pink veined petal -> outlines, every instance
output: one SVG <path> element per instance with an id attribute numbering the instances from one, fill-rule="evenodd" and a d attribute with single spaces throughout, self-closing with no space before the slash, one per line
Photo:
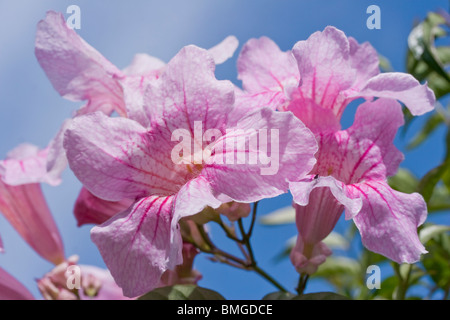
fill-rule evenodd
<path id="1" fill-rule="evenodd" d="M 348 130 L 326 133 L 318 132 L 317 137 L 319 145 L 319 151 L 317 155 L 317 164 L 312 173 L 322 176 L 332 176 L 346 184 L 358 183 L 366 179 L 384 180 L 388 176 L 394 174 L 404 157 L 392 143 L 399 126 L 403 125 L 403 116 L 400 105 L 396 101 L 388 99 L 379 99 L 373 102 L 366 102 L 360 105 L 355 116 L 355 122 Z"/>
<path id="2" fill-rule="evenodd" d="M 109 271 L 104 269 L 93 266 L 87 265 L 80 265 L 82 278 L 91 277 L 95 278 L 96 281 L 99 281 L 100 285 L 101 285 L 98 294 L 94 297 L 87 296 L 82 290 L 78 290 L 81 300 L 129 300 L 130 298 L 124 296 L 122 290 L 115 282 Z"/>
<path id="3" fill-rule="evenodd" d="M 30 183 L 47 183 L 53 186 L 60 184 L 61 180 L 60 176 L 65 167 L 65 157 L 64 152 L 59 158 L 55 158 L 55 153 L 60 152 L 55 149 L 62 147 L 57 145 L 56 138 L 51 141 L 48 147 L 42 150 L 33 145 L 25 143 L 18 146 L 9 152 L 6 159 L 0 161 L 0 175 L 3 181 L 10 185 L 18 185 Z"/>
<path id="4" fill-rule="evenodd" d="M 224 80 L 220 81 L 216 79 L 214 74 L 215 64 L 213 58 L 206 50 L 191 45 L 183 48 L 166 66 L 164 71 L 158 80 L 150 83 L 144 97 L 144 105 L 145 113 L 150 116 L 151 123 L 156 124 L 171 134 L 174 130 L 184 129 L 194 134 L 195 122 L 200 123 L 205 131 L 211 128 L 221 130 L 226 126 L 228 113 L 232 111 L 234 100 L 234 87 L 231 82 Z"/>
<path id="5" fill-rule="evenodd" d="M 176 193 L 186 180 L 186 176 L 178 173 L 181 168 L 176 166 L 171 160 L 170 155 L 173 145 L 169 137 L 160 136 L 156 133 L 150 132 L 135 121 L 121 117 L 111 118 L 101 113 L 96 113 L 74 118 L 66 133 L 64 143 L 70 167 L 75 174 L 87 189 L 100 198 L 111 201 L 119 201 L 123 199 L 137 199 L 151 194 L 170 195 Z"/>
<path id="6" fill-rule="evenodd" d="M 351 67 L 350 56 L 350 46 L 347 38 L 343 32 L 333 27 L 327 26 L 323 32 L 317 32 L 313 34 L 305 41 L 300 41 L 295 44 L 292 51 L 296 59 L 301 78 L 298 90 L 304 99 L 310 99 L 315 103 L 326 109 L 331 109 L 338 118 L 342 115 L 345 98 L 341 92 L 351 87 L 356 77 L 356 71 Z"/>
<path id="7" fill-rule="evenodd" d="M 319 224 L 316 226 L 320 226 L 320 214 L 325 215 L 332 216 L 328 211 L 336 211 L 336 214 L 340 215 L 345 207 L 346 215 L 345 213 L 346 219 L 350 219 L 356 215 L 357 215 L 361 208 L 362 204 L 361 200 L 351 196 L 347 191 L 345 185 L 340 181 L 331 176 L 311 176 L 299 181 L 292 181 L 288 184 L 293 197 L 294 202 L 299 205 L 297 209 L 301 206 L 304 207 L 309 216 L 313 221 L 317 220 Z M 316 201 L 311 201 L 310 196 L 311 192 L 317 188 L 321 189 L 322 197 L 318 196 L 319 192 L 316 192 Z M 322 207 L 326 207 L 329 209 L 320 211 Z M 329 232 L 324 232 L 325 238 Z M 323 240 L 323 237 L 322 238 L 315 242 Z M 314 231 L 313 236 L 317 233 Z M 329 192 L 325 191 L 329 188 Z M 329 230 L 330 232 L 334 226 Z"/>
<path id="8" fill-rule="evenodd" d="M 16 186 L 11 186 L 0 180 L 0 211 L 23 238 L 35 251 L 45 259 L 55 264 L 57 264 L 64 260 L 64 253 L 63 244 L 59 232 L 48 207 L 41 189 L 40 185 L 36 183 Z"/>
<path id="9" fill-rule="evenodd" d="M 232 57 L 237 48 L 239 44 L 239 43 L 238 39 L 234 36 L 228 36 L 221 42 L 208 50 L 208 51 L 212 56 L 216 65 L 221 64 L 228 60 L 228 59 Z"/>
<path id="10" fill-rule="evenodd" d="M 263 95 L 256 95 L 250 94 L 235 86 L 235 98 L 234 107 L 228 115 L 227 123 L 227 127 L 236 126 L 239 121 L 246 116 L 260 109 L 265 104 Z M 260 99 L 258 98 L 262 98 L 262 102 Z"/>
<path id="11" fill-rule="evenodd" d="M 306 125 L 314 134 L 331 132 L 335 132 L 341 129 L 341 126 L 339 120 L 331 109 L 327 109 L 320 106 L 310 99 L 304 99 L 297 90 L 290 96 L 291 102 L 285 107 L 283 111 L 290 111 Z"/>
<path id="12" fill-rule="evenodd" d="M 378 54 L 371 44 L 367 42 L 360 44 L 353 38 L 348 37 L 350 52 L 350 63 L 352 68 L 356 70 L 356 77 L 352 86 L 352 90 L 360 90 L 370 78 L 374 77 L 380 73 L 379 66 L 379 59 Z"/>
<path id="13" fill-rule="evenodd" d="M 121 115 L 125 115 L 121 88 L 116 78 L 122 76 L 121 72 L 112 64 L 67 26 L 62 14 L 49 11 L 44 19 L 38 23 L 35 46 L 35 54 L 42 68 L 57 91 L 64 97 L 70 100 L 77 101 L 88 100 L 87 105 L 78 112 L 83 113 L 102 111 L 108 114 L 115 110 Z"/>
<path id="14" fill-rule="evenodd" d="M 40 151 L 38 147 L 25 143 L 16 147 L 16 148 L 9 152 L 6 159 L 0 161 L 0 171 L 1 179 L 6 183 L 10 185 L 19 185 L 27 183 L 33 183 L 44 182 L 46 179 L 46 161 L 48 150 L 46 149 Z"/>
<path id="15" fill-rule="evenodd" d="M 25 286 L 3 269 L 0 266 L 0 300 L 33 300 L 35 299 Z"/>
<path id="16" fill-rule="evenodd" d="M 280 50 L 276 43 L 266 37 L 260 37 L 262 38 L 249 40 L 243 47 L 238 59 L 238 79 L 242 80 L 243 88 L 249 94 L 251 98 L 256 100 L 260 107 L 268 107 L 276 109 L 282 106 L 285 100 L 285 96 L 284 91 L 286 87 L 297 86 L 300 78 L 294 57 L 290 51 L 284 52 Z"/>
<path id="17" fill-rule="evenodd" d="M 399 127 L 404 124 L 404 118 L 401 106 L 396 100 L 379 98 L 373 102 L 366 102 L 360 105 L 356 111 L 354 124 L 347 130 L 349 136 L 359 141 L 357 145 L 360 150 L 360 157 L 352 170 L 353 175 L 349 180 L 365 178 L 370 178 L 381 161 L 386 169 L 386 176 L 394 175 L 397 171 L 400 164 L 404 158 L 403 154 L 397 149 L 393 143 L 394 139 Z M 368 151 L 374 144 L 380 151 L 381 159 L 367 157 Z M 365 167 L 365 171 L 355 172 Z M 372 166 L 367 169 L 367 164 Z M 362 163 L 367 162 L 366 166 Z"/>
<path id="18" fill-rule="evenodd" d="M 108 220 L 108 219 L 130 207 L 133 201 L 129 199 L 124 199 L 120 201 L 109 201 L 98 198 L 85 188 L 82 188 L 74 206 L 74 214 L 77 221 L 77 225 L 80 226 L 87 224 L 101 224 Z"/>
<path id="19" fill-rule="evenodd" d="M 405 194 L 394 190 L 384 181 L 373 181 L 371 180 L 364 183 L 348 186 L 349 192 L 361 198 L 363 202 L 363 206 L 360 213 L 356 216 L 353 219 L 360 232 L 364 246 L 374 252 L 381 254 L 398 263 L 414 263 L 420 260 L 420 255 L 427 252 L 419 239 L 417 232 L 417 228 L 425 221 L 427 214 L 426 204 L 419 193 Z"/>
<path id="20" fill-rule="evenodd" d="M 413 115 L 421 115 L 434 109 L 435 99 L 434 92 L 425 84 L 420 84 L 411 74 L 391 72 L 392 73 L 382 73 L 370 79 L 361 90 L 353 95 L 355 97 L 368 97 L 389 98 L 399 100 L 404 103 Z"/>
<path id="21" fill-rule="evenodd" d="M 202 174 L 197 177 L 187 182 L 175 196 L 174 215 L 172 222 L 172 235 L 176 234 L 175 232 L 178 222 L 181 218 L 196 214 L 203 210 L 207 205 L 213 208 L 217 208 L 223 203 L 213 195 L 213 191 L 209 181 Z"/>
<path id="22" fill-rule="evenodd" d="M 151 82 L 156 80 L 158 78 L 146 76 L 129 76 L 121 80 L 122 85 L 124 93 L 124 99 L 126 106 L 127 114 L 128 118 L 136 121 L 146 128 L 151 127 L 151 115 L 148 109 L 144 107 L 144 99 L 145 93 L 147 88 Z"/>
<path id="23" fill-rule="evenodd" d="M 290 113 L 286 112 L 277 112 L 267 108 L 263 108 L 242 119 L 235 128 L 230 128 L 225 135 L 218 139 L 214 146 L 211 158 L 203 171 L 210 182 L 215 195 L 222 194 L 236 201 L 243 202 L 253 202 L 263 198 L 276 196 L 287 191 L 288 187 L 288 180 L 301 179 L 311 170 L 315 163 L 314 155 L 317 150 L 317 143 L 310 130 L 305 127 L 301 122 Z"/>
<path id="24" fill-rule="evenodd" d="M 143 294 L 156 287 L 163 272 L 174 267 L 182 262 L 182 240 L 178 228 L 173 235 L 171 228 L 174 197 L 159 197 L 151 196 L 140 200 L 127 210 L 115 216 L 103 224 L 92 229 L 91 234 L 92 239 L 99 249 L 106 264 L 116 282 L 123 290 L 124 295 L 128 297 L 135 297 Z"/>

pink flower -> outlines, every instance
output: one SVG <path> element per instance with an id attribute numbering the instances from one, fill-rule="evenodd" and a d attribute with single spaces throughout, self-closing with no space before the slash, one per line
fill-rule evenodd
<path id="1" fill-rule="evenodd" d="M 399 263 L 414 263 L 420 259 L 420 255 L 427 252 L 419 240 L 416 229 L 425 221 L 427 214 L 426 204 L 419 193 L 405 194 L 391 189 L 387 182 L 386 177 L 394 174 L 404 157 L 392 143 L 399 126 L 403 125 L 403 116 L 401 105 L 394 100 L 381 98 L 373 102 L 364 102 L 357 110 L 354 123 L 349 129 L 341 131 L 321 133 L 317 135 L 319 146 L 316 165 L 312 171 L 310 177 L 297 182 L 291 182 L 290 189 L 296 203 L 296 221 L 299 232 L 296 246 L 291 255 L 291 259 L 299 271 L 313 272 L 329 253 L 321 242 L 332 230 L 344 209 L 346 219 L 353 219 L 360 232 L 363 244 L 370 250 L 384 255 L 390 259 Z"/>
<path id="2" fill-rule="evenodd" d="M 400 106 L 395 100 L 399 100 L 407 106 L 413 115 L 419 115 L 434 109 L 435 95 L 426 85 L 422 85 L 409 74 L 399 73 L 380 73 L 377 53 L 369 43 L 358 44 L 355 39 L 346 37 L 343 32 L 333 27 L 328 27 L 322 32 L 316 32 L 305 41 L 299 41 L 290 52 L 283 52 L 268 38 L 254 39 L 245 44 L 238 61 L 239 78 L 243 81 L 242 101 L 263 96 L 266 104 L 281 111 L 290 111 L 301 120 L 316 136 L 319 146 L 316 165 L 308 179 L 290 183 L 290 189 L 294 197 L 299 235 L 296 246 L 291 255 L 291 260 L 299 272 L 313 273 L 331 252 L 321 241 L 330 233 L 345 207 L 347 219 L 353 218 L 361 233 L 364 245 L 371 250 L 383 254 L 396 262 L 416 262 L 425 251 L 417 236 L 417 228 L 426 218 L 426 206 L 421 196 L 417 194 L 406 195 L 393 190 L 387 184 L 386 177 L 395 174 L 403 155 L 391 144 L 397 129 L 404 122 Z M 347 105 L 358 97 L 366 98 L 367 102 L 359 106 L 354 124 L 350 129 L 341 131 L 340 119 Z M 298 68 L 293 68 L 294 60 Z"/>
<path id="3" fill-rule="evenodd" d="M 64 98 L 74 101 L 82 101 L 87 100 L 87 104 L 78 111 L 78 115 L 99 111 L 109 115 L 115 111 L 122 116 L 127 116 L 124 98 L 124 87 L 138 85 L 140 83 L 157 79 L 164 68 L 165 63 L 158 59 L 145 54 L 136 54 L 130 66 L 121 71 L 84 40 L 72 29 L 67 26 L 62 14 L 49 11 L 44 19 L 38 23 L 35 44 L 35 54 L 41 66 L 54 87 Z M 221 43 L 210 49 L 217 64 L 222 63 L 232 56 L 238 45 L 236 37 L 230 36 Z"/>
<path id="4" fill-rule="evenodd" d="M 40 186 L 41 181 L 54 185 L 58 184 L 60 180 L 59 176 L 61 167 L 55 166 L 52 171 L 47 171 L 47 161 L 48 149 L 40 150 L 36 147 L 28 144 L 24 144 L 19 146 L 8 154 L 7 159 L 0 161 L 0 211 L 17 231 L 32 248 L 45 259 L 56 264 L 64 260 L 64 252 L 61 237 L 46 202 Z"/>
<path id="5" fill-rule="evenodd" d="M 333 27 L 328 27 L 322 32 L 316 32 L 305 41 L 298 41 L 290 52 L 283 52 L 269 38 L 252 39 L 245 44 L 239 56 L 238 63 L 239 78 L 243 81 L 244 92 L 242 97 L 243 101 L 254 100 L 255 104 L 264 105 L 283 111 L 291 111 L 299 118 L 314 132 L 340 129 L 340 119 L 347 105 L 356 98 L 363 97 L 370 101 L 373 97 L 398 99 L 407 106 L 413 115 L 420 115 L 433 109 L 435 100 L 434 93 L 426 85 L 422 85 L 409 74 L 392 72 L 380 74 L 378 56 L 374 48 L 368 43 L 359 44 L 351 37 L 347 38 L 343 32 Z"/>
<path id="6" fill-rule="evenodd" d="M 37 281 L 38 288 L 45 300 L 126 300 L 127 298 L 123 296 L 121 288 L 116 284 L 108 271 L 94 266 L 78 265 L 78 256 L 71 256 L 66 260 L 59 264 L 43 277 Z"/>
<path id="7" fill-rule="evenodd" d="M 134 203 L 126 210 L 116 215 L 100 226 L 93 228 L 91 234 L 114 278 L 127 296 L 136 296 L 147 292 L 156 286 L 164 272 L 182 263 L 182 243 L 178 222 L 180 218 L 198 213 L 206 206 L 217 208 L 223 203 L 232 201 L 251 202 L 267 197 L 272 197 L 288 191 L 288 180 L 301 179 L 313 166 L 317 145 L 313 136 L 295 117 L 288 113 L 276 113 L 268 109 L 262 109 L 238 121 L 234 120 L 234 87 L 229 81 L 217 81 L 214 76 L 215 61 L 207 51 L 193 46 L 189 46 L 182 49 L 165 67 L 163 72 L 157 80 L 148 84 L 142 99 L 141 111 L 135 119 L 130 113 L 130 118 L 110 118 L 100 113 L 91 114 L 75 118 L 66 133 L 64 144 L 71 169 L 88 190 L 100 198 L 109 201 L 119 201 L 123 199 L 135 199 Z M 253 133 L 261 131 L 271 132 L 271 138 L 282 137 L 279 141 L 260 141 L 261 150 L 247 148 L 248 133 L 251 129 Z M 262 163 L 236 162 L 243 157 L 264 158 L 269 150 L 274 157 L 279 150 L 277 171 L 270 174 L 262 174 L 274 161 Z M 193 158 L 187 151 L 188 142 L 194 136 L 194 153 Z M 179 142 L 178 132 L 190 135 Z M 209 150 L 209 157 L 197 159 Z M 183 146 L 183 152 L 174 152 Z"/>
<path id="8" fill-rule="evenodd" d="M 33 296 L 21 283 L 3 269 L 0 266 L 0 300 L 34 300 Z"/>

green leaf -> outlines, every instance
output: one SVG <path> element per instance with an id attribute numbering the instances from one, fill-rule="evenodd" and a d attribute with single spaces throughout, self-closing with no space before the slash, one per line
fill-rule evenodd
<path id="1" fill-rule="evenodd" d="M 433 238 L 441 234 L 441 233 L 448 232 L 450 231 L 450 226 L 442 225 L 426 225 L 420 230 L 419 234 L 419 238 L 421 242 L 425 244 L 426 243 Z"/>
<path id="2" fill-rule="evenodd" d="M 144 295 L 139 298 L 139 300 L 226 300 L 223 296 L 216 292 L 212 290 L 196 286 L 197 285 L 174 285 L 155 289 Z"/>
<path id="3" fill-rule="evenodd" d="M 346 250 L 349 248 L 350 244 L 348 240 L 343 236 L 340 233 L 332 231 L 323 241 L 330 249 L 337 249 Z"/>
<path id="4" fill-rule="evenodd" d="M 392 66 L 389 60 L 384 56 L 379 54 L 379 66 L 383 73 L 384 72 L 392 72 L 393 70 Z"/>
<path id="5" fill-rule="evenodd" d="M 429 214 L 430 213 L 437 212 L 445 210 L 450 210 L 450 192 L 447 187 L 443 186 L 437 186 L 434 190 L 432 195 L 427 205 Z"/>
<path id="6" fill-rule="evenodd" d="M 441 179 L 442 176 L 448 168 L 446 163 L 444 163 L 439 166 L 429 171 L 421 180 L 419 184 L 418 189 L 419 193 L 421 193 L 427 203 L 429 202 L 435 188 L 437 184 Z"/>
<path id="7" fill-rule="evenodd" d="M 350 298 L 346 296 L 341 295 L 331 292 L 320 292 L 318 293 L 312 293 L 295 296 L 292 300 L 350 300 Z"/>
<path id="8" fill-rule="evenodd" d="M 393 299 L 394 293 L 399 284 L 399 279 L 395 275 L 386 278 L 381 282 L 380 289 L 379 289 L 374 293 L 376 293 L 376 297 L 374 298 L 381 297 L 382 297 L 386 299 Z"/>
<path id="9" fill-rule="evenodd" d="M 417 191 L 417 186 L 418 188 L 419 181 L 409 170 L 402 168 L 401 168 L 396 172 L 398 173 L 394 176 L 388 178 L 388 182 L 391 187 L 396 190 L 405 193 L 412 193 Z"/>
<path id="10" fill-rule="evenodd" d="M 450 235 L 447 233 L 442 233 L 429 240 L 427 244 L 427 249 L 429 253 L 425 255 L 422 260 L 422 263 L 425 268 L 427 273 L 436 285 L 444 290 L 450 290 L 450 267 L 449 269 L 450 261 Z"/>
<path id="11" fill-rule="evenodd" d="M 327 258 L 327 260 L 321 265 L 319 267 L 317 271 L 314 275 L 316 277 L 320 277 L 329 278 L 333 276 L 337 276 L 350 275 L 357 276 L 361 274 L 361 267 L 360 263 L 356 260 L 351 258 L 340 256 L 332 256 Z"/>
<path id="12" fill-rule="evenodd" d="M 282 208 L 265 215 L 260 218 L 259 220 L 261 224 L 270 225 L 277 225 L 295 223 L 295 210 L 292 206 L 288 206 L 283 208 Z"/>
<path id="13" fill-rule="evenodd" d="M 419 132 L 412 138 L 411 142 L 407 145 L 407 149 L 411 150 L 415 148 L 425 141 L 427 137 L 437 129 L 444 121 L 443 117 L 442 116 L 439 112 L 435 112 L 429 116 L 426 122 Z"/>

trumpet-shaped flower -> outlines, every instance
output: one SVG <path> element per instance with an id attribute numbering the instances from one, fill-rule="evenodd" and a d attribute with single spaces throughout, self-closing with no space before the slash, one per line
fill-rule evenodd
<path id="1" fill-rule="evenodd" d="M 143 98 L 142 111 L 134 118 L 109 118 L 100 112 L 75 118 L 65 135 L 64 145 L 71 169 L 88 190 L 98 197 L 110 201 L 119 201 L 123 199 L 135 199 L 134 203 L 126 210 L 116 215 L 101 225 L 93 228 L 91 234 L 114 278 L 128 296 L 138 296 L 156 287 L 163 272 L 173 268 L 182 262 L 182 243 L 178 222 L 180 218 L 198 213 L 206 206 L 217 208 L 223 203 L 232 201 L 251 202 L 267 197 L 272 197 L 288 191 L 288 180 L 300 179 L 314 167 L 317 144 L 311 132 L 299 121 L 289 113 L 276 113 L 269 109 L 262 109 L 238 121 L 233 117 L 234 105 L 234 87 L 229 81 L 218 81 L 214 76 L 215 63 L 209 52 L 191 45 L 182 49 L 166 66 L 157 80 L 148 84 Z M 276 171 L 263 171 L 276 162 Z M 252 138 L 258 137 L 258 144 L 250 143 Z M 254 163 L 248 159 L 260 159 Z"/>
<path id="2" fill-rule="evenodd" d="M 329 252 L 321 242 L 332 230 L 345 208 L 346 219 L 352 219 L 360 232 L 363 244 L 370 250 L 382 254 L 399 263 L 413 263 L 419 260 L 421 254 L 426 252 L 417 235 L 417 227 L 423 223 L 427 215 L 426 205 L 421 195 L 416 193 L 406 194 L 393 190 L 388 184 L 386 178 L 396 172 L 403 156 L 392 143 L 399 126 L 403 125 L 403 115 L 400 103 L 390 99 L 379 99 L 373 102 L 366 102 L 359 106 L 355 116 L 354 124 L 347 130 L 317 134 L 319 149 L 317 156 L 317 163 L 309 178 L 289 184 L 296 204 L 296 221 L 299 232 L 296 246 L 291 254 L 291 260 L 299 271 L 313 273 Z"/>
<path id="3" fill-rule="evenodd" d="M 52 167 L 55 170 L 47 171 L 47 164 L 48 148 L 41 150 L 34 146 L 28 144 L 24 144 L 19 146 L 10 152 L 5 160 L 0 161 L 0 211 L 17 231 L 32 248 L 45 259 L 56 264 L 63 261 L 64 257 L 62 241 L 41 189 L 40 183 L 43 182 L 55 185 L 60 182 L 59 176 L 61 167 L 57 166 Z"/>

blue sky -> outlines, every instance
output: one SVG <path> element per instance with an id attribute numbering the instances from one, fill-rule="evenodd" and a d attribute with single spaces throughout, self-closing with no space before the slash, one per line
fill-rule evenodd
<path id="1" fill-rule="evenodd" d="M 108 59 L 120 68 L 127 66 L 135 53 L 144 52 L 167 61 L 185 45 L 194 44 L 206 48 L 213 46 L 229 35 L 235 35 L 240 41 L 239 49 L 250 38 L 265 36 L 272 38 L 283 50 L 289 50 L 297 41 L 305 39 L 312 33 L 332 24 L 360 42 L 368 41 L 383 55 L 388 58 L 396 71 L 404 71 L 406 40 L 414 21 L 424 18 L 427 12 L 441 8 L 448 9 L 448 0 L 398 0 L 394 1 L 340 0 L 315 1 L 299 0 L 189 0 L 147 1 L 142 0 L 126 1 L 5 0 L 0 3 L 0 158 L 20 143 L 29 142 L 44 148 L 58 130 L 60 125 L 81 104 L 63 100 L 50 84 L 34 56 L 34 39 L 37 22 L 44 17 L 47 10 L 65 12 L 68 5 L 77 4 L 81 9 L 81 29 L 77 32 Z M 72 214 L 73 205 L 81 185 L 67 169 L 63 175 L 64 182 L 58 187 L 43 186 L 50 207 L 63 236 L 67 256 L 78 253 L 81 263 L 103 266 L 103 262 L 95 247 L 89 240 L 89 226 L 78 228 Z M 229 299 L 258 299 L 275 289 L 253 274 L 216 264 L 200 256 L 195 263 L 204 276 L 199 285 L 215 289 Z M 30 249 L 4 219 L 0 216 L 0 232 L 7 252 L 0 256 L 0 265 L 24 283 L 35 296 L 40 297 L 34 281 L 52 268 Z M 288 260 L 274 265 L 272 260 L 286 240 L 296 233 L 294 225 L 271 228 L 259 226 L 255 229 L 255 251 L 259 263 L 289 288 L 295 288 L 297 276 Z M 428 142 L 414 152 L 408 152 L 402 165 L 420 176 L 438 164 L 443 155 L 443 131 L 438 130 Z M 369 30 L 366 26 L 367 6 L 377 4 L 381 10 L 381 30 Z M 217 67 L 217 78 L 236 81 L 236 55 L 227 62 Z M 290 195 L 261 202 L 259 213 L 264 214 L 290 203 Z M 426 117 L 420 117 L 413 125 L 406 138 L 410 137 Z M 319 282 L 311 282 L 308 291 L 327 289 Z M 352 121 L 352 109 L 344 117 L 344 124 L 348 126 Z M 404 139 L 396 138 L 396 145 L 404 152 Z M 213 230 L 213 236 L 220 241 L 220 235 Z"/>

